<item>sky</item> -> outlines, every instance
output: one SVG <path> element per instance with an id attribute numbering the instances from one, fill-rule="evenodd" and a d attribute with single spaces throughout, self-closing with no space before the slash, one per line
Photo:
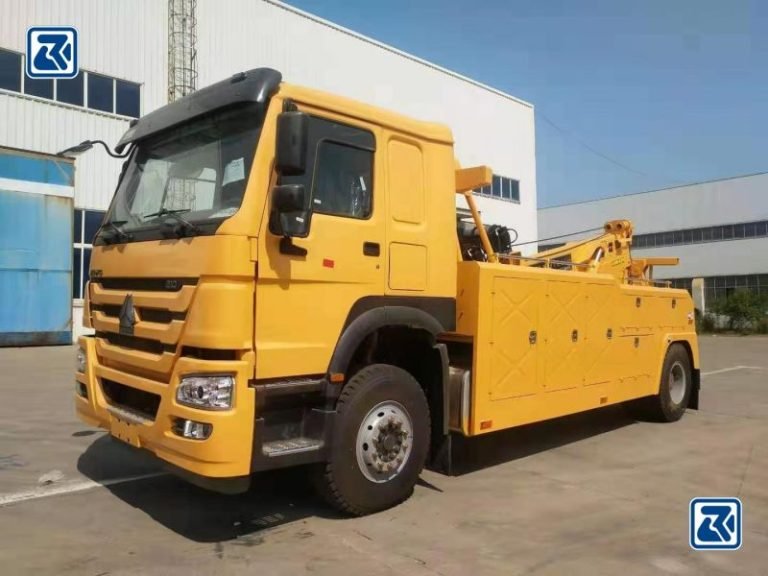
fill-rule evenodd
<path id="1" fill-rule="evenodd" d="M 538 205 L 543 207 L 668 187 L 676 185 L 768 171 L 768 0 L 399 0 L 287 0 L 290 4 L 535 104 Z"/>

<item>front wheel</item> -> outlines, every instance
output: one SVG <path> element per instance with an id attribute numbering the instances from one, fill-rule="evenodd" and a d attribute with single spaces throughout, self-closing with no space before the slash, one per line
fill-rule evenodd
<path id="1" fill-rule="evenodd" d="M 630 404 L 631 412 L 645 419 L 663 422 L 673 422 L 680 419 L 688 406 L 693 385 L 692 370 L 689 356 L 684 346 L 678 343 L 674 343 L 669 348 L 664 360 L 658 395 L 640 399 Z"/>
<path id="2" fill-rule="evenodd" d="M 338 401 L 336 421 L 329 460 L 320 471 L 318 480 L 321 494 L 333 505 L 345 513 L 356 515 L 364 515 L 394 506 L 410 496 L 424 466 L 429 446 L 430 430 L 430 416 L 428 404 L 423 389 L 410 373 L 397 367 L 384 364 L 375 364 L 365 368 L 353 376 L 344 388 Z"/>

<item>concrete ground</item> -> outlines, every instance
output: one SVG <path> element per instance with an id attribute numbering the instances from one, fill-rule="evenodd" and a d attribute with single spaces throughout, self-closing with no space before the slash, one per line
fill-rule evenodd
<path id="1" fill-rule="evenodd" d="M 394 509 L 362 519 L 341 518 L 312 495 L 302 469 L 262 475 L 248 494 L 233 497 L 208 493 L 162 473 L 156 463 L 75 420 L 72 403 L 74 355 L 73 348 L 0 349 L 0 573 L 9 575 L 230 574 L 391 574 L 459 576 L 493 574 L 581 575 L 700 574 L 768 574 L 768 338 L 702 337 L 703 380 L 700 411 L 689 411 L 680 423 L 669 425 L 633 422 L 615 407 L 489 436 L 461 446 L 460 474 L 449 477 L 425 471 L 412 499 Z M 737 552 L 695 552 L 688 545 L 688 502 L 695 496 L 739 496 L 743 501 L 744 546 Z"/>

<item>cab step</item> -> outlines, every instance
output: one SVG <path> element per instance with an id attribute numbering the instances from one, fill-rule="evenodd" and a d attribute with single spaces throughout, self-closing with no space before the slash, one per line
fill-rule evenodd
<path id="1" fill-rule="evenodd" d="M 277 457 L 286 455 L 313 451 L 320 450 L 323 445 L 322 440 L 309 438 L 299 437 L 285 440 L 277 440 L 266 442 L 263 446 L 263 454 L 269 457 Z"/>

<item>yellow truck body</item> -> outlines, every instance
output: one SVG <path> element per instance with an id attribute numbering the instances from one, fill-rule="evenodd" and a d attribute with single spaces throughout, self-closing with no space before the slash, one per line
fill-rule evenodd
<path id="1" fill-rule="evenodd" d="M 117 147 L 130 151 L 113 203 L 94 244 L 84 320 L 96 335 L 81 338 L 75 402 L 79 417 L 133 446 L 148 450 L 193 481 L 222 490 L 242 490 L 253 472 L 284 466 L 313 464 L 331 502 L 351 513 L 362 514 L 393 505 L 408 496 L 425 462 L 450 459 L 450 434 L 472 436 L 626 401 L 654 402 L 666 382 L 671 347 L 676 347 L 672 370 L 685 381 L 680 410 L 697 405 L 699 359 L 691 299 L 686 291 L 656 286 L 628 256 L 632 235 L 604 236 L 602 245 L 617 250 L 601 262 L 558 269 L 547 258 L 528 260 L 517 254 L 496 254 L 481 231 L 486 261 L 467 260 L 457 236 L 455 193 L 486 182 L 488 169 L 457 170 L 450 129 L 332 95 L 288 84 L 272 69 L 256 69 L 221 82 L 145 116 L 130 128 Z"/>

